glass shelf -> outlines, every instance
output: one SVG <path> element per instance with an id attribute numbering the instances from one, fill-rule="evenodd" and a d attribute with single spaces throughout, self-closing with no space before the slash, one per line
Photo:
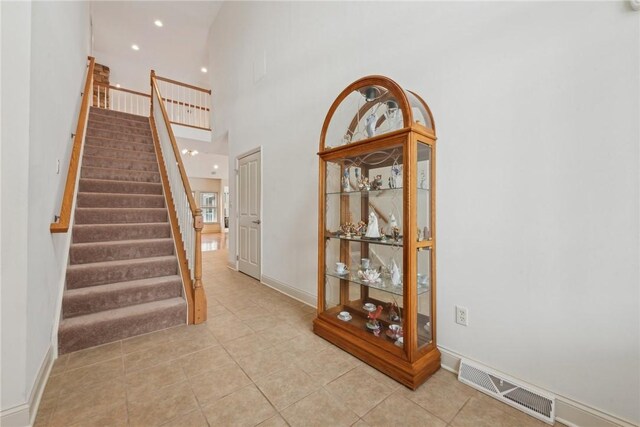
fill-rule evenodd
<path id="1" fill-rule="evenodd" d="M 403 288 L 404 284 L 394 286 L 389 278 L 382 278 L 380 282 L 373 283 L 371 282 L 365 281 L 358 277 L 357 270 L 349 270 L 349 272 L 345 274 L 339 274 L 335 271 L 327 270 L 325 275 L 342 280 L 346 280 L 350 282 L 387 292 L 396 295 L 403 296 Z M 418 295 L 424 294 L 430 291 L 430 287 L 428 285 L 418 286 L 417 291 Z"/>
<path id="2" fill-rule="evenodd" d="M 397 241 L 392 240 L 394 239 L 388 238 L 385 240 L 378 240 L 359 237 L 359 238 L 354 237 L 348 238 L 343 235 L 337 235 L 325 235 L 325 239 L 334 239 L 355 242 L 365 243 L 379 245 L 389 246 L 402 247 L 403 246 L 403 242 L 402 238 Z"/>
<path id="3" fill-rule="evenodd" d="M 386 193 L 391 193 L 402 192 L 403 188 L 402 187 L 398 188 L 386 188 L 374 190 L 354 190 L 347 192 L 342 191 L 340 192 L 327 192 L 326 195 L 358 195 L 367 194 L 378 195 Z M 419 188 L 416 190 L 420 193 L 426 193 L 430 191 L 428 188 Z"/>

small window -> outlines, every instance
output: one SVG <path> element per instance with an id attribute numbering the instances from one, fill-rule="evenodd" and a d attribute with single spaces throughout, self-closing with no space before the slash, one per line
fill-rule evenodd
<path id="1" fill-rule="evenodd" d="M 200 195 L 200 206 L 202 210 L 203 219 L 204 223 L 218 223 L 218 193 L 214 193 L 202 192 Z"/>

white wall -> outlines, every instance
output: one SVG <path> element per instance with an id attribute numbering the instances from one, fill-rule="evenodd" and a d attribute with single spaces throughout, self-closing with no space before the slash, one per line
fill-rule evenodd
<path id="1" fill-rule="evenodd" d="M 438 133 L 438 344 L 541 387 L 625 419 L 640 423 L 639 212 L 639 15 L 621 2 L 515 3 L 331 3 L 225 2 L 210 32 L 210 59 L 216 136 L 228 132 L 230 166 L 236 155 L 259 145 L 263 146 L 263 274 L 310 294 L 316 293 L 317 148 L 321 124 L 334 97 L 349 83 L 367 74 L 384 74 L 424 96 L 434 112 Z M 470 325 L 464 328 L 454 323 L 454 304 L 468 306 Z M 235 256 L 234 232 L 230 232 L 230 260 Z M 266 56 L 266 77 L 255 70 L 263 69 Z"/>
<path id="2" fill-rule="evenodd" d="M 60 207 L 72 143 L 71 134 L 75 129 L 86 71 L 86 62 L 90 44 L 89 5 L 85 2 L 3 3 L 2 25 L 3 85 L 2 99 L 3 123 L 11 123 L 11 128 L 2 131 L 2 206 L 3 210 L 2 259 L 3 322 L 2 327 L 3 376 L 2 410 L 23 403 L 30 395 L 39 370 L 57 332 L 54 328 L 58 314 L 58 305 L 66 264 L 70 234 L 51 235 L 49 226 Z M 16 381 L 5 384 L 4 374 L 14 376 Z M 58 158 L 61 164 L 60 173 L 55 172 Z"/>
<path id="3" fill-rule="evenodd" d="M 1 27 L 1 50 L 2 60 L 1 83 L 2 94 L 1 163 L 0 176 L 2 210 L 1 261 L 1 364 L 0 369 L 1 379 L 0 408 L 4 410 L 25 403 L 27 395 L 27 385 L 25 379 L 27 352 L 27 251 L 29 124 L 29 81 L 31 30 L 31 4 L 27 2 L 2 2 Z"/>

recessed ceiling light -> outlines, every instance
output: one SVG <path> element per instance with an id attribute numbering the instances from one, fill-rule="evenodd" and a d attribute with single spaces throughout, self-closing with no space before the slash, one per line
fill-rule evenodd
<path id="1" fill-rule="evenodd" d="M 196 150 L 185 149 L 187 148 L 181 150 L 181 151 L 183 155 L 188 154 L 191 156 L 194 156 L 198 154 L 199 152 Z"/>
<path id="2" fill-rule="evenodd" d="M 202 67 L 201 70 L 201 72 L 206 73 L 208 72 L 206 71 L 208 71 L 206 67 Z"/>
<path id="3" fill-rule="evenodd" d="M 140 49 L 138 45 L 136 44 L 132 44 L 131 47 L 133 50 L 138 51 Z"/>
<path id="4" fill-rule="evenodd" d="M 161 20 L 155 20 L 154 23 L 157 27 L 163 27 L 163 24 Z"/>
<path id="5" fill-rule="evenodd" d="M 119 84 L 114 85 L 118 88 L 119 88 L 122 86 Z"/>
<path id="6" fill-rule="evenodd" d="M 189 150 L 185 148 L 186 149 L 183 149 L 181 150 L 182 154 L 186 154 Z"/>
<path id="7" fill-rule="evenodd" d="M 213 166 L 215 168 L 213 169 L 218 169 L 219 166 L 217 164 Z"/>

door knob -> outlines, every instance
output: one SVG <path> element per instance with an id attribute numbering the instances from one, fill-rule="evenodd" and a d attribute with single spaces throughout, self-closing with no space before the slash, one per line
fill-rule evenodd
<path id="1" fill-rule="evenodd" d="M 254 220 L 256 221 L 252 221 L 252 223 L 259 224 L 261 224 L 261 221 L 259 220 Z"/>

